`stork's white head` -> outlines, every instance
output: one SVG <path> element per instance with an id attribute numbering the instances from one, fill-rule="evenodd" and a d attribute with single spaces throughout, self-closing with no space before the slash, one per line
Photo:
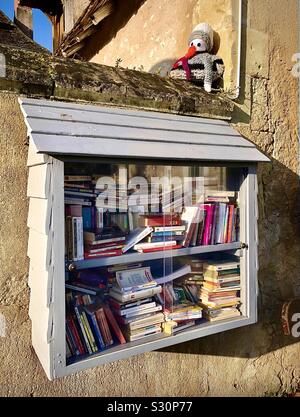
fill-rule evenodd
<path id="1" fill-rule="evenodd" d="M 191 47 L 195 47 L 197 52 L 204 52 L 208 50 L 207 44 L 206 43 L 204 39 L 196 38 L 191 41 L 189 46 Z"/>
<path id="2" fill-rule="evenodd" d="M 213 45 L 214 32 L 211 26 L 207 23 L 201 23 L 195 27 L 189 39 L 189 47 L 195 47 L 198 52 L 206 52 L 204 51 L 210 52 L 212 51 Z"/>

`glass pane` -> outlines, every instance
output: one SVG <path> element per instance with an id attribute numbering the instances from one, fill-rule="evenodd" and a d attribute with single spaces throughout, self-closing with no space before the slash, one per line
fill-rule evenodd
<path id="1" fill-rule="evenodd" d="M 240 213 L 240 189 L 247 172 L 241 168 L 218 167 L 194 165 L 172 165 L 137 163 L 94 162 L 88 163 L 79 161 L 75 163 L 65 162 L 66 312 L 67 364 L 92 355 L 104 354 L 108 350 L 133 342 L 142 344 L 150 338 L 167 337 L 180 331 L 186 331 L 205 322 L 234 318 L 240 316 L 240 267 L 236 251 L 239 247 Z"/>

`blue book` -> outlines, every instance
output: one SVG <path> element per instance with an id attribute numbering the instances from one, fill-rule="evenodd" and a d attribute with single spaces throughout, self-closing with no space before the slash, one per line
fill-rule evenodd
<path id="1" fill-rule="evenodd" d="M 88 310 L 88 308 L 85 308 L 85 312 L 87 313 L 87 317 L 96 342 L 98 347 L 100 350 L 104 350 L 105 349 L 105 345 L 99 328 L 97 320 L 94 313 Z"/>
<path id="2" fill-rule="evenodd" d="M 92 229 L 93 226 L 92 221 L 92 213 L 93 207 L 83 207 L 82 209 L 83 225 L 83 229 L 86 230 Z"/>
<path id="3" fill-rule="evenodd" d="M 181 236 L 185 234 L 182 232 L 177 232 L 168 231 L 164 232 L 153 232 L 152 235 L 154 237 L 170 237 Z"/>

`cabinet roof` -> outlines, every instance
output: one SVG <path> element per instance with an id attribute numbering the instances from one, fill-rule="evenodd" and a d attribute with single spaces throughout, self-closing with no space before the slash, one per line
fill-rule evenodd
<path id="1" fill-rule="evenodd" d="M 28 133 L 37 153 L 56 155 L 70 155 L 93 156 L 127 158 L 136 158 L 176 160 L 219 161 L 238 162 L 265 162 L 270 161 L 253 143 L 243 137 L 225 121 L 147 111 L 127 110 L 120 108 L 32 99 L 19 99 L 28 129 Z"/>

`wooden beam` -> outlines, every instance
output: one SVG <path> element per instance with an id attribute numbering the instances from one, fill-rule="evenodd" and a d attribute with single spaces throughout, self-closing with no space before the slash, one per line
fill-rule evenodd
<path id="1" fill-rule="evenodd" d="M 52 16 L 59 16 L 63 13 L 63 8 L 61 0 L 16 0 L 19 2 L 20 6 L 26 6 L 32 8 L 36 8 Z"/>

